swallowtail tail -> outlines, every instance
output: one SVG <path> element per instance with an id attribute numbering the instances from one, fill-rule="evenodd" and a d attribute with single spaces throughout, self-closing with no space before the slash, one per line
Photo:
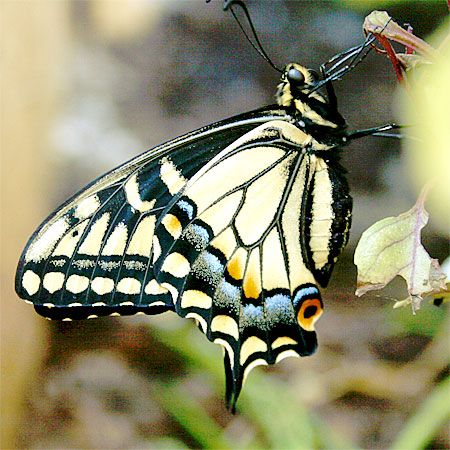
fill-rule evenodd
<path id="1" fill-rule="evenodd" d="M 210 341 L 222 345 L 225 351 L 226 397 L 228 405 L 234 409 L 243 381 L 253 367 L 263 364 L 273 364 L 289 356 L 308 356 L 317 349 L 315 323 L 324 310 L 318 284 L 326 287 L 336 260 L 347 242 L 351 219 L 352 202 L 343 169 L 338 162 L 340 149 L 352 136 L 338 111 L 331 81 L 318 80 L 311 70 L 292 62 L 282 72 L 277 94 L 277 104 L 221 121 L 181 136 L 148 151 L 104 175 L 80 191 L 46 219 L 29 240 L 20 259 L 16 277 L 16 291 L 21 298 L 33 305 L 38 313 L 48 318 L 62 320 L 85 319 L 111 315 L 156 314 L 170 310 L 182 317 L 193 318 Z M 319 82 L 327 88 L 327 96 L 318 92 Z"/>

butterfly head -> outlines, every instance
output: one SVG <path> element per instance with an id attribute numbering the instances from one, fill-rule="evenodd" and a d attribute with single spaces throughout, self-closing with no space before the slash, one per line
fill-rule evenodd
<path id="1" fill-rule="evenodd" d="M 279 106 L 289 106 L 293 105 L 295 100 L 305 100 L 309 95 L 313 95 L 317 94 L 323 101 L 323 97 L 316 93 L 311 93 L 317 81 L 318 77 L 315 72 L 297 63 L 290 63 L 285 67 L 281 77 L 280 83 L 278 86 L 277 99 Z"/>
<path id="2" fill-rule="evenodd" d="M 337 111 L 335 106 L 332 106 L 326 98 L 317 91 L 317 86 L 320 81 L 319 76 L 315 71 L 307 68 L 297 63 L 290 63 L 284 68 L 276 95 L 278 105 L 285 107 L 292 111 L 297 118 L 302 119 L 299 121 L 314 127 L 318 125 L 327 128 L 333 132 L 345 126 L 345 121 Z"/>

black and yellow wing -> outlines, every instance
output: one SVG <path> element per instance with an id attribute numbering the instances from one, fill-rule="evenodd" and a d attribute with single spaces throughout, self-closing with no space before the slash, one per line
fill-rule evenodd
<path id="1" fill-rule="evenodd" d="M 46 219 L 29 240 L 20 259 L 16 276 L 16 291 L 20 297 L 34 304 L 38 312 L 47 317 L 58 319 L 68 319 L 117 314 L 123 315 L 144 312 L 150 314 L 173 308 L 170 298 L 161 293 L 156 297 L 150 294 L 153 276 L 153 234 L 163 210 L 175 195 L 183 188 L 186 181 L 218 153 L 240 136 L 261 123 L 286 115 L 284 110 L 276 108 L 266 108 L 229 119 L 194 131 L 146 152 L 99 178 L 71 198 Z M 131 279 L 139 280 L 140 289 L 133 283 Z"/>
<path id="2" fill-rule="evenodd" d="M 275 363 L 288 356 L 305 356 L 313 353 L 317 345 L 314 323 L 321 315 L 323 306 L 316 284 L 316 276 L 327 281 L 337 252 L 336 244 L 343 246 L 346 239 L 344 231 L 335 226 L 336 209 L 344 205 L 350 210 L 351 201 L 343 178 L 323 159 L 307 151 L 310 137 L 289 122 L 274 119 L 247 133 L 225 149 L 188 181 L 181 195 L 168 206 L 154 236 L 162 249 L 154 265 L 155 277 L 159 284 L 171 294 L 176 311 L 180 316 L 195 318 L 208 339 L 224 346 L 227 378 L 227 401 L 233 408 L 243 381 L 250 370 L 257 365 Z"/>
<path id="3" fill-rule="evenodd" d="M 261 364 L 273 364 L 288 356 L 305 356 L 313 353 L 317 345 L 314 323 L 322 313 L 323 304 L 316 283 L 326 284 L 337 256 L 345 244 L 350 221 L 351 200 L 338 162 L 312 151 L 311 136 L 298 128 L 285 107 L 274 107 L 251 112 L 195 131 L 149 151 L 102 177 L 76 195 L 46 220 L 29 241 L 20 260 L 16 278 L 16 289 L 19 296 L 33 304 L 39 313 L 49 318 L 68 320 L 110 315 L 154 314 L 173 309 L 182 317 L 194 318 L 208 339 L 224 347 L 228 405 L 234 407 L 244 379 L 252 368 Z"/>

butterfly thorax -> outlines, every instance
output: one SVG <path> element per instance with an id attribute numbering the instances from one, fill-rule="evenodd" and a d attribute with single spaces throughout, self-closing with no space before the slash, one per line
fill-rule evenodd
<path id="1" fill-rule="evenodd" d="M 346 125 L 345 120 L 331 103 L 321 94 L 314 90 L 316 86 L 317 82 L 314 72 L 296 63 L 290 63 L 285 68 L 278 86 L 276 98 L 279 105 L 285 107 L 294 118 L 295 124 L 305 132 L 311 135 L 313 139 L 323 145 L 318 146 L 313 150 L 329 150 L 345 144 L 345 131 Z"/>

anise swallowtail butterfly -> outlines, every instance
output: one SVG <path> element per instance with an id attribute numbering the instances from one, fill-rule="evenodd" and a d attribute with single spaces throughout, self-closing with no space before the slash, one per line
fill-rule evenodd
<path id="1" fill-rule="evenodd" d="M 322 79 L 300 64 L 290 63 L 283 69 L 277 93 L 277 104 L 221 121 L 189 133 L 150 150 L 106 174 L 80 191 L 45 220 L 30 239 L 20 259 L 16 277 L 16 290 L 19 296 L 33 305 L 38 313 L 48 318 L 63 320 L 86 319 L 110 315 L 156 314 L 171 310 L 183 317 L 195 319 L 208 339 L 225 347 L 226 403 L 234 409 L 243 381 L 253 367 L 263 364 L 273 364 L 289 356 L 308 356 L 316 350 L 317 342 L 314 324 L 324 311 L 318 284 L 326 287 L 336 260 L 347 242 L 351 219 L 352 202 L 343 169 L 338 162 L 339 149 L 354 137 L 376 133 L 384 128 L 349 133 L 339 111 L 331 82 L 356 65 L 369 47 L 367 42 L 330 60 L 331 68 L 322 67 Z M 318 92 L 319 87 L 326 88 L 326 95 Z"/>

